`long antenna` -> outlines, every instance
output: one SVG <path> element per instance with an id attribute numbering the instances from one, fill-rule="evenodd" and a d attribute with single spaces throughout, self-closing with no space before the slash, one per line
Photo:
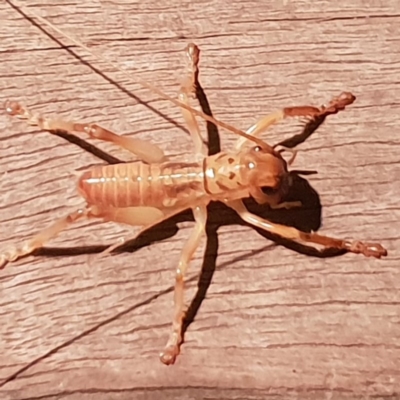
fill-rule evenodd
<path id="1" fill-rule="evenodd" d="M 171 102 L 177 106 L 185 109 L 189 111 L 193 114 L 202 118 L 207 121 L 238 135 L 243 137 L 255 143 L 263 148 L 270 147 L 263 141 L 231 125 L 210 116 L 168 95 L 158 88 L 150 83 L 137 77 L 133 78 L 129 71 L 120 67 L 118 64 L 103 57 L 99 53 L 85 45 L 75 38 L 59 28 L 46 19 L 37 14 L 29 8 L 18 4 L 18 6 L 12 5 L 22 10 L 28 15 L 32 16 L 58 33 L 79 47 L 83 49 L 97 59 L 109 65 L 128 76 L 132 81 L 157 94 L 162 98 Z M 6 0 L 11 6 L 12 4 L 11 0 Z"/>

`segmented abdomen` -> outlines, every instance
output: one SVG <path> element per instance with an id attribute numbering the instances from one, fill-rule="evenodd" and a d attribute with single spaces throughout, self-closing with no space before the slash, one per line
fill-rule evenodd
<path id="1" fill-rule="evenodd" d="M 119 208 L 126 207 L 147 206 L 161 208 L 174 206 L 178 203 L 187 202 L 189 207 L 191 202 L 204 195 L 204 176 L 202 168 L 199 164 L 174 164 L 170 163 L 158 164 L 145 164 L 141 162 L 129 163 L 95 167 L 82 175 L 78 184 L 79 191 L 89 204 L 94 204 L 106 207 L 114 207 Z"/>

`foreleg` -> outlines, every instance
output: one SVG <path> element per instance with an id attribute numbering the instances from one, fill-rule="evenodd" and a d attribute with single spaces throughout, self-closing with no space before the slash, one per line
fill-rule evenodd
<path id="1" fill-rule="evenodd" d="M 344 250 L 358 254 L 362 254 L 368 257 L 374 257 L 379 258 L 387 255 L 387 251 L 379 243 L 371 243 L 332 238 L 327 236 L 320 235 L 314 232 L 308 233 L 300 231 L 295 228 L 273 223 L 249 212 L 246 208 L 241 200 L 228 202 L 227 205 L 234 209 L 244 221 L 256 227 L 280 236 L 303 244 L 307 244 L 311 243 L 321 245 L 326 248 L 334 248 Z"/>

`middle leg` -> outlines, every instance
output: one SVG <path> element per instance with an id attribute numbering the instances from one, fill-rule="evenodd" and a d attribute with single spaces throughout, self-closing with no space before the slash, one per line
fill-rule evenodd
<path id="1" fill-rule="evenodd" d="M 179 347 L 182 341 L 182 330 L 184 314 L 184 279 L 189 263 L 200 243 L 200 241 L 205 231 L 205 227 L 207 218 L 207 210 L 206 206 L 198 206 L 192 209 L 196 223 L 195 227 L 182 251 L 178 267 L 176 271 L 176 279 L 174 297 L 174 315 L 171 334 L 163 351 L 160 355 L 160 358 L 163 363 L 168 365 L 173 364 L 179 352 Z"/>

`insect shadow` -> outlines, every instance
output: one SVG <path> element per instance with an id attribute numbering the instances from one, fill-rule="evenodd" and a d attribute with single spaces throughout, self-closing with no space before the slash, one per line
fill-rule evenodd
<path id="1" fill-rule="evenodd" d="M 310 185 L 307 180 L 301 177 L 299 172 L 291 172 L 293 183 L 285 201 L 298 201 L 302 202 L 302 207 L 294 209 L 271 210 L 268 206 L 257 204 L 253 199 L 246 199 L 245 204 L 250 211 L 273 222 L 294 227 L 305 232 L 317 231 L 321 225 L 321 205 L 319 195 Z M 208 219 L 206 227 L 206 244 L 200 276 L 198 280 L 198 289 L 187 310 L 183 326 L 182 337 L 193 321 L 206 295 L 216 268 L 219 244 L 218 237 L 218 229 L 223 226 L 234 225 L 248 225 L 230 208 L 219 202 L 212 202 L 208 207 Z M 187 210 L 166 220 L 142 233 L 134 239 L 127 242 L 115 249 L 113 253 L 124 252 L 134 252 L 153 243 L 173 237 L 178 232 L 178 223 L 194 220 L 191 210 Z M 269 240 L 303 254 L 318 257 L 330 257 L 343 254 L 342 250 L 332 249 L 318 250 L 312 247 L 302 245 L 253 227 L 261 235 Z M 47 256 L 78 255 L 82 254 L 99 253 L 105 250 L 108 246 L 95 245 L 69 248 L 44 247 L 35 251 L 34 255 Z M 58 131 L 54 134 L 73 143 L 110 164 L 123 162 L 82 139 L 64 131 Z M 325 118 L 322 117 L 306 125 L 301 133 L 279 143 L 281 145 L 292 148 L 306 140 L 321 124 Z M 209 155 L 215 154 L 221 151 L 219 131 L 216 125 L 207 121 L 207 136 Z M 203 112 L 208 115 L 213 116 L 207 97 L 200 83 L 197 80 L 196 95 Z"/>

